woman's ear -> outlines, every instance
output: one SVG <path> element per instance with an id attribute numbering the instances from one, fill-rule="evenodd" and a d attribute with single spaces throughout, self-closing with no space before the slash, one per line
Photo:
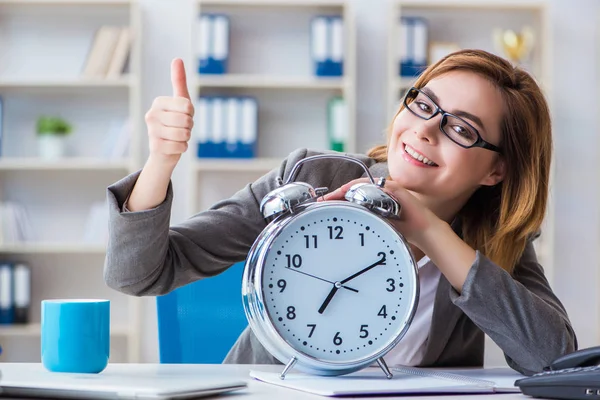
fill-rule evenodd
<path id="1" fill-rule="evenodd" d="M 481 185 L 486 186 L 494 186 L 503 181 L 506 175 L 506 164 L 504 159 L 500 154 L 489 174 L 485 176 L 481 182 Z"/>

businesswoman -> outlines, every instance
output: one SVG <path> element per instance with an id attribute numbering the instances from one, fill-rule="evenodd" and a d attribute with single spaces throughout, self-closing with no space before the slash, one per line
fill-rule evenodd
<path id="1" fill-rule="evenodd" d="M 551 289 L 532 246 L 546 211 L 552 148 L 549 108 L 539 87 L 529 74 L 499 57 L 481 50 L 464 50 L 449 55 L 427 69 L 407 93 L 389 129 L 385 144 L 357 157 L 368 165 L 373 176 L 387 177 L 385 189 L 403 205 L 402 219 L 393 224 L 408 240 L 419 263 L 420 297 L 415 317 L 403 340 L 385 356 L 387 363 L 422 366 L 482 366 L 484 350 L 484 333 L 489 335 L 503 351 L 510 367 L 527 374 L 538 372 L 552 360 L 576 349 L 576 338 L 564 308 Z M 105 267 L 106 284 L 120 291 L 137 296 L 163 294 L 193 281 L 218 274 L 236 262 L 244 260 L 254 240 L 266 225 L 258 207 L 261 198 L 276 187 L 279 178 L 286 179 L 296 162 L 317 152 L 301 149 L 290 154 L 278 168 L 243 188 L 235 195 L 177 225 L 169 226 L 173 192 L 170 177 L 182 153 L 186 150 L 193 123 L 193 107 L 187 91 L 184 70 L 180 59 L 172 64 L 173 97 L 158 97 L 146 115 L 151 154 L 142 170 L 108 187 L 110 234 Z M 340 199 L 352 184 L 364 179 L 362 169 L 344 161 L 326 159 L 303 165 L 297 179 L 319 187 L 338 188 L 326 196 L 325 200 Z M 224 361 L 240 363 L 276 363 L 249 329 L 245 330 Z"/>

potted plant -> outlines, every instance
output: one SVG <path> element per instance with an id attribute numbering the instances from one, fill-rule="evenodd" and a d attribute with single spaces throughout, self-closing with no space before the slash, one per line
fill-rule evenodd
<path id="1" fill-rule="evenodd" d="M 59 117 L 40 116 L 37 121 L 37 131 L 39 156 L 46 159 L 56 159 L 65 156 L 65 142 L 67 135 L 71 133 L 73 127 L 66 121 Z"/>

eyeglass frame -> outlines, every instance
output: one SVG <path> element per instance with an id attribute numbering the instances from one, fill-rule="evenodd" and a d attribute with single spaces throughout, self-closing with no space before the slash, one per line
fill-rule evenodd
<path id="1" fill-rule="evenodd" d="M 426 120 L 430 120 L 440 113 L 442 116 L 439 126 L 439 128 L 445 136 L 449 138 L 451 141 L 460 146 L 467 149 L 469 148 L 478 147 L 493 151 L 502 154 L 502 149 L 499 147 L 484 140 L 477 129 L 471 124 L 462 118 L 443 110 L 431 97 L 421 90 L 413 86 L 406 93 L 404 97 L 403 104 L 408 111 L 419 118 Z M 463 122 L 473 130 L 477 136 L 477 140 L 472 145 L 468 146 L 462 144 L 456 141 L 445 132 L 444 127 L 447 121 L 448 116 L 455 118 Z M 407 100 L 409 95 L 413 90 L 420 94 L 424 95 L 435 107 L 435 111 L 427 118 L 419 115 L 409 107 Z M 416 97 L 412 100 L 416 99 Z"/>

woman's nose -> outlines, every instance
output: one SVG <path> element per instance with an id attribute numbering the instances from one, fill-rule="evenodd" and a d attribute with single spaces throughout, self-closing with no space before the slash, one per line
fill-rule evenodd
<path id="1" fill-rule="evenodd" d="M 418 139 L 429 142 L 431 144 L 436 144 L 440 133 L 439 128 L 440 116 L 436 116 L 428 120 L 421 120 L 419 124 L 415 127 L 414 132 Z"/>

